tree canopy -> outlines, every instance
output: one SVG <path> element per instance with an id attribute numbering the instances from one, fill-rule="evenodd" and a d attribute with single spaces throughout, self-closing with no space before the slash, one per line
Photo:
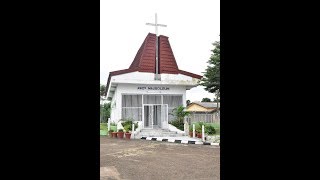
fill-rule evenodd
<path id="1" fill-rule="evenodd" d="M 110 117 L 111 109 L 111 103 L 105 103 L 102 105 L 100 105 L 100 114 L 101 122 L 107 122 L 109 117 Z"/>
<path id="2" fill-rule="evenodd" d="M 216 93 L 216 96 L 219 97 L 220 83 L 220 41 L 215 41 L 217 42 L 213 43 L 214 49 L 210 51 L 212 51 L 212 52 L 211 56 L 208 62 L 208 65 L 205 72 L 204 71 L 204 75 L 200 82 L 200 85 L 205 86 L 205 90 L 211 93 Z"/>
<path id="3" fill-rule="evenodd" d="M 211 99 L 209 98 L 203 98 L 201 102 L 211 102 Z"/>
<path id="4" fill-rule="evenodd" d="M 100 96 L 104 96 L 106 92 L 106 86 L 105 85 L 101 85 L 100 83 Z"/>

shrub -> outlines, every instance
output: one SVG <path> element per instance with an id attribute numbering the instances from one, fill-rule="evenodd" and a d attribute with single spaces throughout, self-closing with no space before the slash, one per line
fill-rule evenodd
<path id="1" fill-rule="evenodd" d="M 199 122 L 198 124 L 202 129 L 202 125 L 205 125 L 204 122 Z"/>
<path id="2" fill-rule="evenodd" d="M 121 123 L 124 128 L 126 132 L 132 131 L 132 127 L 133 121 L 129 120 L 127 120 Z M 134 123 L 135 129 L 139 128 L 138 127 L 138 123 Z"/>
<path id="3" fill-rule="evenodd" d="M 127 132 L 128 132 L 132 130 L 132 126 L 128 124 L 124 126 L 124 130 Z"/>
<path id="4" fill-rule="evenodd" d="M 118 132 L 123 132 L 123 129 L 119 129 Z"/>
<path id="5" fill-rule="evenodd" d="M 208 135 L 212 135 L 216 133 L 216 131 L 214 127 L 215 126 L 207 125 L 209 126 L 205 126 L 205 133 L 210 134 Z"/>
<path id="6" fill-rule="evenodd" d="M 177 106 L 179 107 L 174 108 L 172 112 L 172 113 L 169 114 L 174 115 L 175 119 L 183 121 L 185 119 L 183 118 L 187 116 L 191 113 L 187 111 L 185 111 L 185 107 L 181 106 Z"/>
<path id="7" fill-rule="evenodd" d="M 170 124 L 171 124 L 176 127 L 176 128 L 181 130 L 184 131 L 184 122 L 181 120 L 177 119 L 170 122 Z"/>
<path id="8" fill-rule="evenodd" d="M 188 116 L 190 113 L 186 111 L 185 112 L 185 107 L 181 106 L 179 106 L 173 109 L 172 113 L 169 114 L 174 115 L 175 119 L 176 120 L 171 121 L 170 124 L 171 124 L 177 128 L 183 131 L 184 131 L 184 117 Z"/>
<path id="9" fill-rule="evenodd" d="M 198 124 L 200 123 L 195 123 L 195 129 L 197 132 L 197 129 L 201 129 L 202 127 Z"/>
<path id="10" fill-rule="evenodd" d="M 111 133 L 115 131 L 111 129 L 108 131 L 111 132 Z"/>
<path id="11" fill-rule="evenodd" d="M 198 126 L 200 125 L 196 126 L 196 130 L 194 130 L 198 133 L 202 133 L 202 126 Z"/>

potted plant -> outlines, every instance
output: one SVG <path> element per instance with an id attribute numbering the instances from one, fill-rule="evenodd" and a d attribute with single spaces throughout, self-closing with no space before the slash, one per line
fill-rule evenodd
<path id="1" fill-rule="evenodd" d="M 134 124 L 136 130 L 138 127 L 138 123 L 133 123 L 133 120 L 126 120 L 128 121 L 124 121 L 122 124 L 126 133 L 125 134 L 126 139 L 129 140 L 131 138 L 132 130 L 132 125 Z"/>
<path id="2" fill-rule="evenodd" d="M 131 136 L 131 131 L 127 131 L 125 134 L 126 139 L 129 140 L 130 140 Z"/>
<path id="3" fill-rule="evenodd" d="M 112 132 L 114 132 L 114 130 L 110 129 L 109 132 L 109 137 L 112 137 Z"/>
<path id="4" fill-rule="evenodd" d="M 124 136 L 124 134 L 123 129 L 119 129 L 117 134 L 118 138 L 122 139 Z"/>
<path id="5" fill-rule="evenodd" d="M 112 138 L 117 138 L 117 132 L 113 132 L 113 129 L 111 133 L 112 134 Z"/>
<path id="6" fill-rule="evenodd" d="M 202 138 L 202 125 L 204 125 L 204 122 L 199 122 L 196 126 L 197 136 L 198 138 Z"/>
<path id="7" fill-rule="evenodd" d="M 125 137 L 128 141 L 130 139 L 131 135 L 132 126 L 128 123 L 127 124 L 126 123 L 124 127 L 125 133 Z"/>
<path id="8" fill-rule="evenodd" d="M 202 138 L 202 131 L 199 131 L 197 135 L 198 138 Z"/>
<path id="9" fill-rule="evenodd" d="M 189 136 L 192 137 L 193 137 L 193 130 L 192 123 L 189 127 Z"/>
<path id="10" fill-rule="evenodd" d="M 202 138 L 202 129 L 203 128 L 199 127 L 197 128 L 196 129 L 196 137 L 201 138 Z"/>

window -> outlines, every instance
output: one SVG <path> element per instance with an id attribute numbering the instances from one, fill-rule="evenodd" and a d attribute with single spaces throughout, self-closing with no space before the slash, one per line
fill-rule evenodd
<path id="1" fill-rule="evenodd" d="M 122 95 L 122 119 L 131 119 L 135 121 L 142 121 L 142 95 Z"/>
<path id="2" fill-rule="evenodd" d="M 161 97 L 161 95 L 144 95 L 143 98 L 143 103 L 146 104 L 162 104 Z"/>

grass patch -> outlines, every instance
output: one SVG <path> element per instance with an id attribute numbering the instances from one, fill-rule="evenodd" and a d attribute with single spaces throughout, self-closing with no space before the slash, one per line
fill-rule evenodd
<path id="1" fill-rule="evenodd" d="M 216 131 L 216 134 L 214 135 L 220 135 L 220 124 L 216 123 L 204 123 L 205 127 L 206 125 L 210 125 L 214 127 Z M 199 122 L 195 122 L 197 123 L 193 123 L 191 124 L 195 124 L 196 127 L 199 126 Z M 192 125 L 191 126 L 192 128 Z"/>
<path id="2" fill-rule="evenodd" d="M 100 135 L 107 135 L 108 133 L 108 123 L 100 123 Z M 110 130 L 111 129 L 115 132 L 117 128 L 117 126 L 110 126 Z"/>
<path id="3" fill-rule="evenodd" d="M 100 130 L 105 130 L 106 132 L 108 128 L 108 124 L 106 123 L 100 123 Z"/>
<path id="4" fill-rule="evenodd" d="M 108 131 L 108 124 L 106 123 L 100 123 L 100 130 L 107 131 Z M 115 131 L 116 131 L 116 127 L 118 126 L 110 126 L 110 129 L 114 130 Z"/>

